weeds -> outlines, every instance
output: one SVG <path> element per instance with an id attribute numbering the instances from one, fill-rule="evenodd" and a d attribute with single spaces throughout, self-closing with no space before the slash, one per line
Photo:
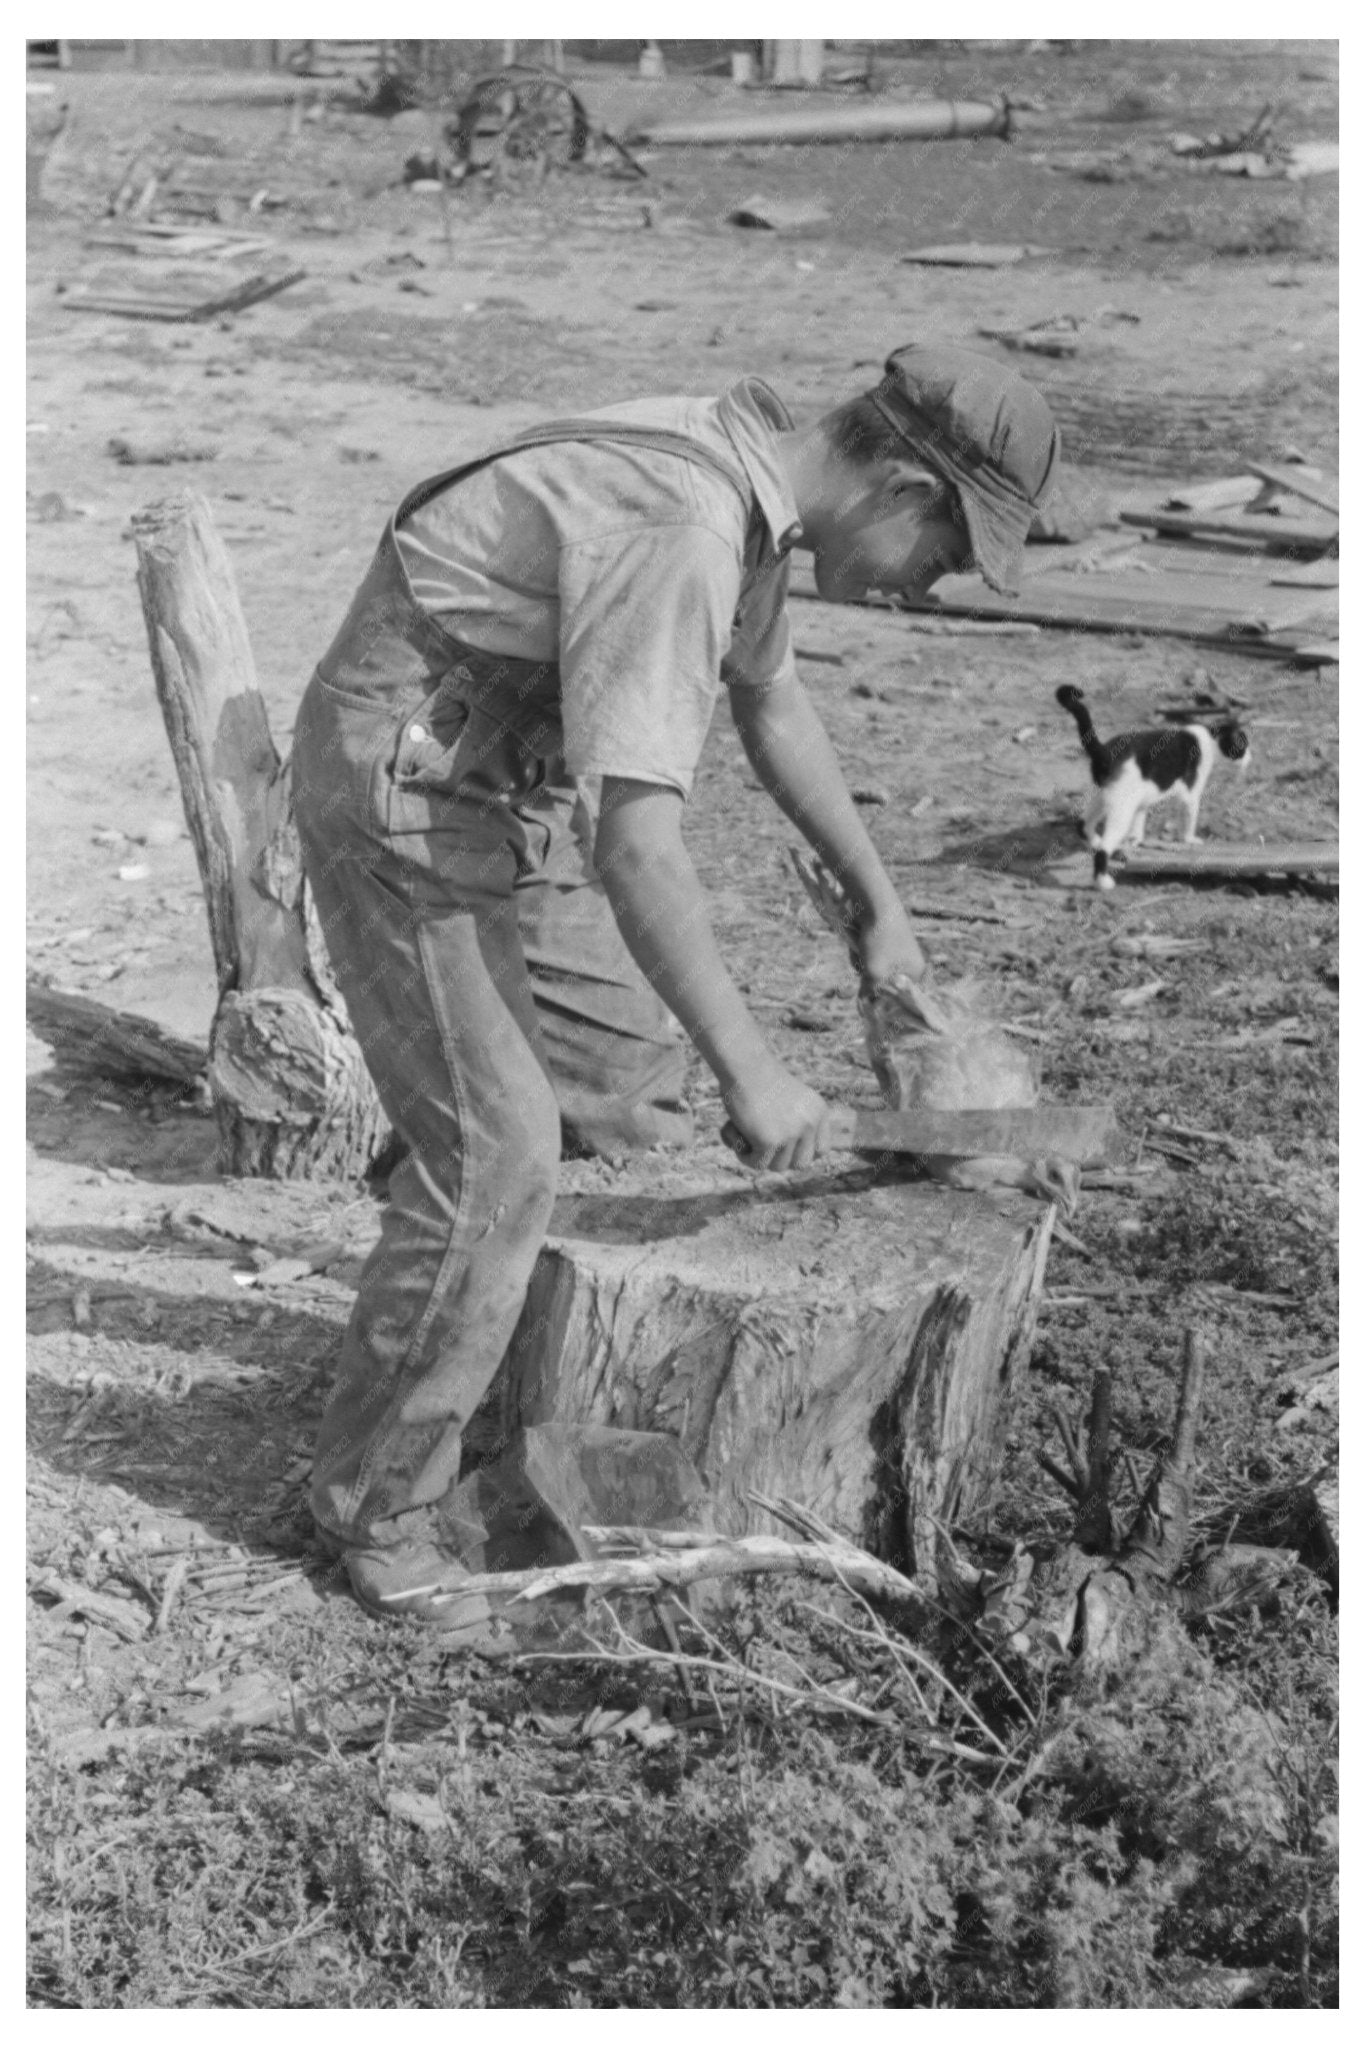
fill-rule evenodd
<path id="1" fill-rule="evenodd" d="M 1335 1915 L 1333 1779 L 1316 1719 L 1295 1704 L 1282 1671 L 1255 1704 L 1193 1646 L 1177 1663 L 1141 1668 L 1113 1696 L 1026 1713 L 1021 1688 L 997 1688 L 994 1709 L 1017 1749 L 1013 1792 L 950 1758 L 928 1757 L 894 1725 L 822 1727 L 757 1705 L 646 1754 L 564 1736 L 563 1678 L 471 1680 L 442 1737 L 372 1741 L 351 1749 L 299 1738 L 223 1737 L 173 1760 L 115 1762 L 74 1774 L 36 1757 L 31 1844 L 35 2003 L 78 2006 L 483 2007 L 1009 2007 L 1331 2003 Z M 768 1591 L 745 1600 L 725 1631 L 730 1655 L 830 1665 L 830 1612 Z M 635 1700 L 609 1672 L 582 1674 L 592 1697 Z"/>

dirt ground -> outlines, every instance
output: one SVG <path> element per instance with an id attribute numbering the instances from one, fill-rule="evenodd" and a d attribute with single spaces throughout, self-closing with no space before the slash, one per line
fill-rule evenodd
<path id="1" fill-rule="evenodd" d="M 1098 329 L 1076 362 L 1038 367 L 1043 388 L 1109 390 L 1150 400 L 1151 438 L 1087 477 L 1111 502 L 1190 472 L 1163 461 L 1162 424 L 1215 400 L 1242 408 L 1242 445 L 1209 441 L 1201 474 L 1295 451 L 1335 468 L 1336 180 L 1257 184 L 1183 170 L 1165 146 L 1171 131 L 1233 127 L 1273 99 L 1288 140 L 1335 136 L 1335 49 L 1290 42 L 923 56 L 895 67 L 906 87 L 966 95 L 984 76 L 1034 100 L 1015 141 L 653 154 L 645 182 L 586 170 L 512 196 L 414 193 L 398 182 L 426 116 L 377 120 L 313 94 L 318 117 L 290 123 L 295 91 L 280 80 L 64 75 L 71 120 L 49 163 L 29 242 L 29 966 L 60 983 L 202 1037 L 216 998 L 202 898 L 154 693 L 133 573 L 130 515 L 175 487 L 202 490 L 230 549 L 278 745 L 391 507 L 409 484 L 544 414 L 657 391 L 715 391 L 743 371 L 769 378 L 801 421 L 868 383 L 892 346 L 1112 306 L 1138 318 Z M 1086 777 L 1056 685 L 1081 683 L 1104 730 L 1136 725 L 1209 683 L 1244 706 L 1254 754 L 1247 776 L 1214 778 L 1200 827 L 1217 840 L 1335 839 L 1338 795 L 1336 669 L 1308 671 L 1167 639 L 1050 633 L 949 637 L 888 611 L 793 603 L 797 653 L 875 836 L 942 975 L 975 977 L 990 1008 L 1032 1037 L 1053 1097 L 1115 1101 L 1129 1154 L 1053 1250 L 1039 1339 L 993 1511 L 1003 1534 L 1059 1523 L 1061 1503 L 1036 1464 L 1051 1402 L 1080 1400 L 1095 1362 L 1111 1363 L 1125 1440 L 1150 1449 L 1168 1429 L 1181 1326 L 1200 1320 L 1213 1344 L 1200 1482 L 1205 1507 L 1309 1476 L 1334 1460 L 1337 902 L 1320 891 L 1126 884 L 1108 901 L 1009 866 L 1066 832 Z M 325 1577 L 302 1512 L 312 1435 L 376 1207 L 357 1189 L 222 1186 L 213 1175 L 213 1124 L 196 1104 L 72 1082 L 29 1040 L 30 1704 L 36 1747 L 53 1771 L 117 1759 L 126 1728 L 183 1713 L 242 1681 L 385 1699 L 393 1653 Z M 832 1096 L 872 1099 L 845 963 L 796 898 L 784 861 L 792 833 L 757 787 L 722 711 L 711 736 L 686 828 L 727 957 L 782 1057 Z M 238 316 L 186 329 L 69 309 L 64 289 L 125 260 L 85 244 L 110 190 L 148 135 L 283 202 L 251 218 L 308 273 L 299 285 Z M 119 1778 L 85 1774 L 35 1863 L 35 2000 L 46 2005 L 138 2002 L 72 1949 L 70 1873 L 91 1840 L 130 1825 Z M 619 133 L 646 106 L 723 108 L 739 96 L 712 78 L 653 86 L 600 69 L 581 88 Z M 1036 242 L 1051 252 L 1010 271 L 923 270 L 897 261 L 908 245 L 971 238 Z M 831 218 L 788 234 L 739 231 L 723 216 L 752 193 L 821 199 Z M 194 444 L 206 458 L 164 469 L 119 462 L 110 442 Z M 214 2004 L 222 1981 L 187 1964 L 160 2003 Z M 1191 950 L 1154 961 L 1114 949 L 1139 934 L 1186 938 Z M 698 1068 L 694 1086 L 711 1158 L 718 1120 L 713 1086 Z M 49 1575 L 115 1602 L 104 1626 Z"/>

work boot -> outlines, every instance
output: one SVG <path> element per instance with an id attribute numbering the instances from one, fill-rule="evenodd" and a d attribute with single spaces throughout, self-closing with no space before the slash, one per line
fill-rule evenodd
<path id="1" fill-rule="evenodd" d="M 409 1539 L 386 1545 L 346 1545 L 320 1529 L 317 1534 L 326 1548 L 344 1564 L 353 1595 L 364 1610 L 378 1619 L 415 1621 L 427 1630 L 473 1639 L 491 1634 L 496 1607 L 482 1594 L 460 1595 L 459 1587 L 472 1575 L 451 1551 L 429 1540 Z"/>

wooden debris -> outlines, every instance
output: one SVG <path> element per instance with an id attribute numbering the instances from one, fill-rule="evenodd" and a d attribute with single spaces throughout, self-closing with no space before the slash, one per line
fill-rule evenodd
<path id="1" fill-rule="evenodd" d="M 1277 567 L 1269 578 L 1273 587 L 1339 588 L 1340 563 L 1338 556 L 1328 555 L 1311 562 Z"/>
<path id="2" fill-rule="evenodd" d="M 1111 870 L 1118 882 L 1152 882 L 1160 880 L 1229 879 L 1299 875 L 1338 876 L 1340 851 L 1336 842 L 1298 842 L 1263 845 L 1205 842 L 1191 845 L 1148 841 L 1141 846 L 1124 848 L 1121 861 L 1111 861 Z M 1048 868 L 1047 877 L 1060 887 L 1084 887 L 1092 877 L 1090 855 L 1079 854 Z"/>
<path id="3" fill-rule="evenodd" d="M 189 1567 L 189 1556 L 183 1553 L 173 1561 L 163 1586 L 156 1616 L 153 1625 L 153 1633 L 164 1634 L 168 1628 Z"/>
<path id="4" fill-rule="evenodd" d="M 224 1171 L 282 1177 L 361 1175 L 387 1140 L 387 1126 L 309 920 L 310 906 L 289 807 L 289 788 L 269 729 L 231 568 L 204 499 L 188 493 L 148 507 L 133 517 L 140 589 L 156 685 L 201 871 L 221 994 L 212 1034 L 208 1076 L 218 1118 Z"/>
<path id="5" fill-rule="evenodd" d="M 1296 665 L 1314 667 L 1335 665 L 1340 663 L 1340 649 L 1338 641 L 1309 641 L 1289 647 L 1286 651 Z"/>
<path id="6" fill-rule="evenodd" d="M 1233 554 L 1189 541 L 1170 543 L 1141 542 L 1121 562 L 1098 561 L 1083 578 L 1063 572 L 1066 564 L 1050 556 L 1026 561 L 1022 590 L 1013 597 L 991 591 L 980 576 L 945 576 L 909 616 L 961 616 L 971 621 L 1005 619 L 1085 631 L 1139 633 L 1237 648 L 1241 652 L 1284 659 L 1304 658 L 1304 650 L 1332 645 L 1338 613 L 1338 596 L 1334 589 L 1275 590 L 1267 557 L 1247 553 Z M 1146 513 L 1132 516 L 1137 524 L 1150 519 Z M 1187 516 L 1154 514 L 1159 519 Z"/>
<path id="7" fill-rule="evenodd" d="M 1269 548 L 1290 551 L 1317 551 L 1329 545 L 1338 533 L 1334 525 L 1285 518 L 1275 514 L 1178 513 L 1156 508 L 1150 511 L 1121 510 L 1118 517 L 1125 524 L 1173 535 L 1204 536 L 1256 541 Z"/>
<path id="8" fill-rule="evenodd" d="M 122 466 L 168 466 L 185 463 L 196 463 L 216 460 L 220 450 L 216 444 L 190 442 L 182 438 L 156 442 L 131 441 L 124 436 L 110 437 L 107 445 L 108 451 Z"/>
<path id="9" fill-rule="evenodd" d="M 923 1608 L 923 1594 L 908 1577 L 833 1532 L 815 1544 L 769 1535 L 733 1537 L 682 1531 L 680 1542 L 659 1541 L 655 1531 L 635 1530 L 639 1554 L 624 1555 L 623 1531 L 611 1530 L 617 1555 L 577 1560 L 559 1566 L 461 1576 L 450 1588 L 454 1597 L 490 1596 L 528 1603 L 562 1591 L 585 1591 L 599 1596 L 625 1592 L 641 1594 L 676 1591 L 705 1580 L 795 1574 L 848 1585 L 866 1597 Z"/>
<path id="10" fill-rule="evenodd" d="M 1258 477 L 1250 473 L 1227 478 L 1216 478 L 1203 483 L 1183 486 L 1162 500 L 1162 510 L 1198 514 L 1220 511 L 1230 507 L 1247 505 L 1258 493 Z"/>
<path id="11" fill-rule="evenodd" d="M 40 976 L 30 974 L 27 981 L 26 1008 L 29 1025 L 56 1053 L 58 1066 L 81 1073 L 104 1073 L 135 1081 L 151 1076 L 199 1093 L 206 1080 L 208 1047 L 167 1030 L 152 1019 L 108 1007 L 78 992 L 59 989 Z"/>
<path id="12" fill-rule="evenodd" d="M 1202 944 L 1199 940 L 1159 934 L 1145 933 L 1130 935 L 1120 935 L 1111 941 L 1109 950 L 1123 957 L 1164 959 L 1199 950 Z"/>
<path id="13" fill-rule="evenodd" d="M 273 246 L 268 236 L 237 233 L 217 227 L 159 222 L 137 222 L 97 232 L 86 237 L 86 246 L 117 249 L 123 252 L 165 259 L 234 262 L 266 253 Z"/>
<path id="14" fill-rule="evenodd" d="M 1310 503 L 1335 515 L 1340 514 L 1339 490 L 1324 479 L 1318 478 L 1305 468 L 1292 465 L 1273 465 L 1249 461 L 1247 466 L 1254 476 L 1262 481 L 1299 497 Z"/>
<path id="15" fill-rule="evenodd" d="M 183 324 L 203 321 L 241 311 L 288 288 L 307 275 L 302 268 L 279 275 L 258 275 L 245 279 L 225 292 L 220 288 L 205 295 L 175 297 L 139 289 L 131 283 L 127 290 L 103 289 L 97 285 L 72 287 L 64 293 L 62 303 L 70 309 Z"/>
<path id="16" fill-rule="evenodd" d="M 151 1617 L 129 1601 L 106 1594 L 50 1571 L 44 1571 L 34 1579 L 31 1590 L 49 1594 L 64 1608 L 112 1631 L 128 1642 L 139 1641 L 149 1632 Z"/>
<path id="17" fill-rule="evenodd" d="M 919 248 L 902 254 L 900 261 L 919 265 L 961 268 L 991 268 L 1010 267 L 1032 257 L 1045 256 L 1054 253 L 1049 247 L 1021 244 L 993 244 L 966 242 Z"/>

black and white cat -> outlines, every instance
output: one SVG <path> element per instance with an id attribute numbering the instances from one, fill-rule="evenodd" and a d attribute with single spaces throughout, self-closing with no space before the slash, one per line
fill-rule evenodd
<path id="1" fill-rule="evenodd" d="M 1115 887 L 1108 858 L 1124 844 L 1142 845 L 1148 810 L 1170 797 L 1180 801 L 1185 811 L 1184 843 L 1195 843 L 1199 804 L 1219 754 L 1245 768 L 1250 756 L 1247 732 L 1232 721 L 1212 731 L 1200 724 L 1177 725 L 1122 734 L 1106 743 L 1096 734 L 1083 693 L 1071 685 L 1057 689 L 1056 700 L 1073 716 L 1090 763 L 1095 790 L 1080 830 L 1093 852 L 1095 885 L 1102 890 Z"/>

